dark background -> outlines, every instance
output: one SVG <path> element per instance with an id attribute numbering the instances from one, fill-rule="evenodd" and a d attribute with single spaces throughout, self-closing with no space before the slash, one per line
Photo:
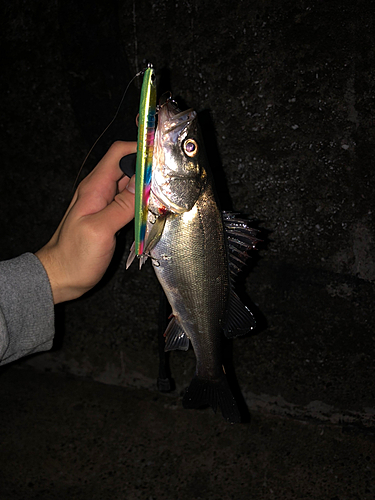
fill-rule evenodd
<path id="1" fill-rule="evenodd" d="M 255 217 L 264 239 L 240 285 L 241 294 L 257 315 L 259 327 L 254 335 L 234 340 L 232 357 L 237 379 L 249 411 L 329 425 L 353 425 L 369 433 L 374 424 L 374 335 L 374 291 L 375 273 L 374 194 L 375 82 L 374 16 L 372 2 L 264 1 L 213 2 L 192 0 L 129 1 L 113 0 L 90 2 L 36 0 L 1 3 L 1 105 L 0 124 L 1 166 L 0 170 L 1 230 L 0 260 L 38 249 L 52 236 L 70 200 L 77 173 L 89 149 L 116 112 L 123 93 L 131 78 L 151 61 L 156 69 L 159 94 L 171 89 L 175 100 L 198 111 L 222 206 Z M 56 342 L 53 350 L 13 364 L 22 369 L 71 374 L 114 385 L 154 390 L 158 367 L 157 342 L 159 287 L 149 263 L 140 272 L 135 264 L 125 272 L 125 263 L 134 233 L 131 224 L 121 232 L 116 257 L 102 283 L 83 298 L 56 308 Z M 89 172 L 114 139 L 136 139 L 135 117 L 138 110 L 140 77 L 130 87 L 116 121 L 94 149 L 81 174 Z M 195 362 L 194 353 L 172 352 L 170 359 L 177 397 L 193 376 Z"/>

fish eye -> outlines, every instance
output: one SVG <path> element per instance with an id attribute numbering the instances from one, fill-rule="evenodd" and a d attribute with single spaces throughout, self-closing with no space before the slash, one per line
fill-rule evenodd
<path id="1" fill-rule="evenodd" d="M 194 157 L 197 153 L 198 149 L 198 145 L 196 141 L 193 139 L 188 139 L 184 142 L 183 147 L 184 151 L 186 155 L 190 157 Z"/>

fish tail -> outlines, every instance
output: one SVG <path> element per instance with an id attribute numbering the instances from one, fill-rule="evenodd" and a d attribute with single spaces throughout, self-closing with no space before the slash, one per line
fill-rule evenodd
<path id="1" fill-rule="evenodd" d="M 231 423 L 237 423 L 241 422 L 241 416 L 235 398 L 234 398 L 225 375 L 216 381 L 203 379 L 197 376 L 193 378 L 183 397 L 183 407 L 186 409 L 195 409 L 207 405 L 211 406 L 214 412 L 216 413 L 218 407 L 219 407 L 225 420 Z"/>

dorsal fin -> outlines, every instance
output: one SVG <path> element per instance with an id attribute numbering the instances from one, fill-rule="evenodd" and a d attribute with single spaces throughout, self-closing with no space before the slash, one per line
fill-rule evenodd
<path id="1" fill-rule="evenodd" d="M 225 231 L 227 236 L 228 247 L 229 266 L 232 284 L 229 300 L 227 321 L 224 329 L 224 333 L 227 338 L 231 338 L 245 334 L 254 329 L 256 325 L 254 317 L 250 310 L 244 305 L 236 294 L 233 289 L 233 283 L 235 279 L 245 265 L 249 256 L 248 251 L 256 248 L 256 244 L 261 241 L 257 236 L 259 231 L 249 226 L 252 222 L 236 213 L 224 211 L 222 214 Z"/>
<path id="2" fill-rule="evenodd" d="M 256 244 L 261 241 L 256 235 L 260 232 L 250 226 L 251 221 L 242 217 L 238 213 L 223 211 L 222 216 L 228 243 L 229 264 L 232 281 L 241 270 L 249 256 L 248 252 L 256 247 Z"/>

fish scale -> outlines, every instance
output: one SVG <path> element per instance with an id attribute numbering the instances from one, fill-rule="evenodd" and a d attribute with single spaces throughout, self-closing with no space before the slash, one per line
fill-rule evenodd
<path id="1" fill-rule="evenodd" d="M 219 359 L 221 326 L 225 318 L 225 305 L 229 291 L 229 277 L 224 244 L 218 244 L 222 239 L 221 218 L 210 187 L 202 194 L 196 207 L 196 214 L 188 223 L 184 222 L 184 215 L 179 215 L 166 221 L 162 237 L 151 252 L 155 272 L 166 294 L 175 315 L 192 344 L 197 357 L 197 374 L 210 378 L 219 379 L 222 373 L 221 363 Z M 200 213 L 203 208 L 206 216 L 201 217 Z M 171 259 L 164 259 L 167 254 Z"/>

